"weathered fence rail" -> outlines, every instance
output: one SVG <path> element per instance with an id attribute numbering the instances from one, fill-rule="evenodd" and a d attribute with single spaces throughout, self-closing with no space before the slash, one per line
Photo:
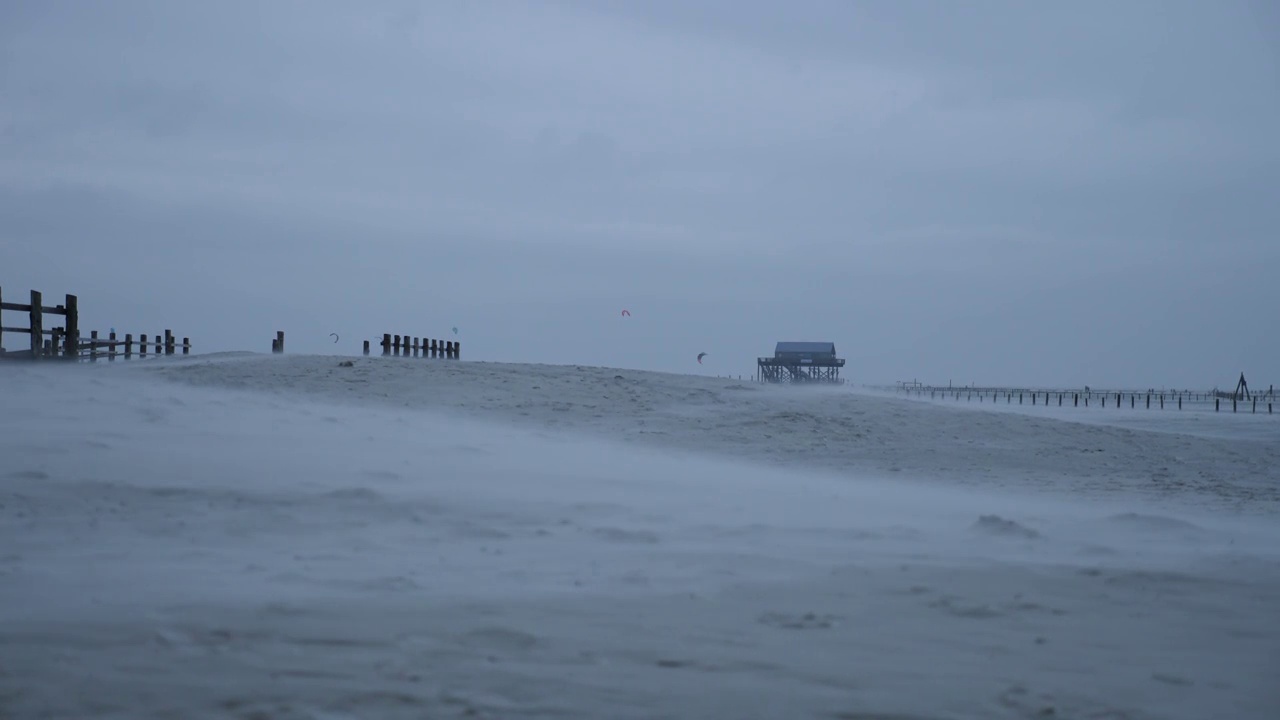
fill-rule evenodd
<path id="1" fill-rule="evenodd" d="M 1275 414 L 1276 405 L 1280 405 L 1280 396 L 1272 385 L 1265 391 L 1249 393 L 1226 393 L 1219 390 L 1150 390 L 1046 389 L 986 387 L 940 387 L 909 384 L 896 386 L 891 390 L 906 396 L 924 399 L 969 402 L 1081 408 L 1122 408 L 1152 410 L 1181 410 L 1186 409 Z"/>
<path id="2" fill-rule="evenodd" d="M 79 325 L 78 297 L 67 293 L 64 304 L 55 306 L 44 305 L 42 293 L 30 290 L 30 303 L 5 302 L 0 288 L 0 359 L 44 359 L 53 358 L 77 361 L 82 360 L 93 362 L 101 358 L 112 361 L 120 357 L 131 359 L 135 357 L 133 334 L 126 334 L 121 341 L 113 330 L 105 339 L 99 338 L 99 331 L 92 331 L 88 340 L 82 337 Z M 183 355 L 189 354 L 192 346 L 189 338 L 185 337 L 179 343 L 171 330 L 165 329 L 162 335 L 158 333 L 154 336 L 154 342 L 149 342 L 146 334 L 139 335 L 137 358 L 148 357 L 148 348 L 154 345 L 153 357 L 173 355 L 180 349 Z M 28 347 L 20 351 L 7 351 L 3 344 L 4 333 L 19 333 L 28 335 Z M 4 311 L 26 313 L 28 321 L 28 327 L 7 326 L 3 324 Z M 62 327 L 45 327 L 46 315 L 63 317 Z"/>

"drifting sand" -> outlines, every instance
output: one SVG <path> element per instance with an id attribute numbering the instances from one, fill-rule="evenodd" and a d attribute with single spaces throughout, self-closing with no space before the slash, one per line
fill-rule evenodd
<path id="1" fill-rule="evenodd" d="M 1077 422 L 1067 416 L 985 412 L 832 389 L 766 387 L 734 381 L 606 369 L 370 358 L 231 356 L 70 367 L 0 367 L 0 718 L 406 718 L 441 717 L 702 718 L 1273 718 L 1280 712 L 1279 436 L 1259 424 L 1240 436 Z"/>

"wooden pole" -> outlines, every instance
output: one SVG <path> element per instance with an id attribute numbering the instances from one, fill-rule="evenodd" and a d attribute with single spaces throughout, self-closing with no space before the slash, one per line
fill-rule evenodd
<path id="1" fill-rule="evenodd" d="M 43 349 L 42 299 L 40 291 L 31 290 L 30 295 L 29 323 L 30 329 L 30 347 L 33 360 L 42 357 Z"/>
<path id="2" fill-rule="evenodd" d="M 277 331 L 276 336 L 276 344 L 277 348 L 274 352 L 280 353 L 284 353 L 285 340 L 284 339 L 284 331 Z"/>
<path id="3" fill-rule="evenodd" d="M 364 356 L 370 356 L 370 340 L 363 340 L 363 352 Z"/>
<path id="4" fill-rule="evenodd" d="M 158 356 L 162 354 L 162 338 L 161 334 L 156 334 L 154 341 L 154 353 Z"/>
<path id="5" fill-rule="evenodd" d="M 391 334 L 384 334 L 383 339 L 381 344 L 382 350 L 382 354 L 384 357 L 390 355 L 391 341 Z"/>
<path id="6" fill-rule="evenodd" d="M 189 355 L 190 349 L 191 349 L 189 337 L 183 337 L 183 355 Z"/>
<path id="7" fill-rule="evenodd" d="M 91 339 L 90 358 L 91 362 L 96 362 L 98 358 L 98 331 L 95 330 L 91 332 Z"/>
<path id="8" fill-rule="evenodd" d="M 140 358 L 144 359 L 147 357 L 148 343 L 148 336 L 145 334 L 141 334 L 139 342 L 140 352 Z"/>
<path id="9" fill-rule="evenodd" d="M 169 328 L 164 331 L 165 354 L 170 356 L 175 354 L 175 339 L 173 333 Z"/>
<path id="10" fill-rule="evenodd" d="M 113 363 L 116 358 L 116 333 L 113 331 L 109 333 L 108 339 L 110 343 L 108 349 L 108 361 Z"/>
<path id="11" fill-rule="evenodd" d="M 133 337 L 131 333 L 126 333 L 124 346 L 125 348 L 125 360 L 131 359 L 133 348 Z"/>
<path id="12" fill-rule="evenodd" d="M 68 294 L 65 297 L 65 319 L 64 356 L 73 361 L 79 360 L 79 344 L 80 332 L 78 322 L 78 299 L 76 295 Z"/>
<path id="13" fill-rule="evenodd" d="M 393 343 L 392 347 L 393 351 L 392 355 L 399 356 L 400 353 L 401 336 L 397 334 L 393 336 Z"/>

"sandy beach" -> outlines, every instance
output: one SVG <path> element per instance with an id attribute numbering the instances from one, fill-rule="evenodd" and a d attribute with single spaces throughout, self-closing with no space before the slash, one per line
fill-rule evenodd
<path id="1" fill-rule="evenodd" d="M 1280 423 L 1276 419 L 1011 409 L 915 401 L 846 387 L 806 388 L 607 368 L 315 356 L 230 355 L 72 366 L 0 365 L 0 718 L 845 718 L 1272 718 L 1280 714 Z"/>

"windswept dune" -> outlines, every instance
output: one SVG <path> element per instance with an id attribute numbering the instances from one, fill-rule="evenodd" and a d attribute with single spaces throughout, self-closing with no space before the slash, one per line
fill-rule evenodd
<path id="1" fill-rule="evenodd" d="M 912 477 L 946 483 L 996 486 L 1010 491 L 1059 490 L 1080 497 L 1108 498 L 1123 494 L 1158 503 L 1171 498 L 1246 512 L 1274 512 L 1280 493 L 1280 417 L 1199 417 L 1194 425 L 1172 411 L 1146 414 L 1146 430 L 1131 415 L 1052 408 L 1042 414 L 1003 412 L 1000 406 L 928 404 L 835 388 L 798 388 L 702 377 L 592 367 L 415 361 L 410 359 L 359 358 L 347 369 L 332 357 L 261 357 L 250 360 L 178 363 L 157 370 L 166 378 L 199 386 L 233 388 L 280 397 L 306 397 L 361 404 L 376 403 L 534 427 L 547 431 L 569 430 L 671 450 L 717 454 L 795 469 Z M 1218 437 L 1220 428 L 1238 427 L 1248 421 L 1236 439 Z M 1120 427 L 1104 424 L 1114 416 Z"/>
<path id="2" fill-rule="evenodd" d="M 1246 439 L 1154 431 L 934 405 L 855 393 L 607 369 L 366 358 L 236 356 L 73 367 L 0 366 L 0 715 L 5 718 L 939 718 L 1273 718 L 1280 715 L 1280 526 L 1276 523 L 1280 444 L 1254 426 Z"/>

